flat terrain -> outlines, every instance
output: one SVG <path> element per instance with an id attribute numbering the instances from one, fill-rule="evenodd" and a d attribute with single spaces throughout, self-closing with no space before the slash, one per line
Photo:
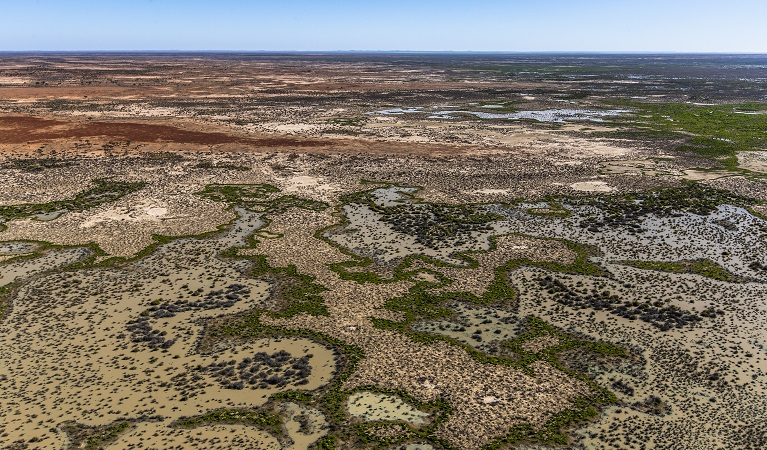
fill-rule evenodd
<path id="1" fill-rule="evenodd" d="M 767 447 L 767 84 L 764 56 L 350 54 L 0 54 L 0 448 L 484 449 L 497 448 L 553 449 L 759 449 Z"/>

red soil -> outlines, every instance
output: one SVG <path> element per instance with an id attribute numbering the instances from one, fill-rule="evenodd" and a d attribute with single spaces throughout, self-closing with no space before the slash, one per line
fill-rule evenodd
<path id="1" fill-rule="evenodd" d="M 69 122 L 24 116 L 0 116 L 0 144 L 21 144 L 29 142 L 38 142 L 62 139 L 80 139 L 92 137 L 104 137 L 116 141 L 147 142 L 162 142 L 210 145 L 233 143 L 239 143 L 262 147 L 311 147 L 326 146 L 327 142 L 278 137 L 262 138 L 247 138 L 216 132 L 206 132 L 186 130 L 174 126 L 127 122 Z"/>

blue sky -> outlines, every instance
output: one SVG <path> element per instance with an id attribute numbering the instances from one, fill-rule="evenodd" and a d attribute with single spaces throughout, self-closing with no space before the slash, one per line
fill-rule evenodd
<path id="1" fill-rule="evenodd" d="M 381 0 L 377 1 L 227 0 L 210 1 L 182 0 L 0 0 L 0 51 L 37 50 L 292 50 L 302 51 L 356 50 L 477 51 L 726 52 L 767 52 L 767 0 L 653 0 L 635 1 L 609 0 L 464 0 Z"/>

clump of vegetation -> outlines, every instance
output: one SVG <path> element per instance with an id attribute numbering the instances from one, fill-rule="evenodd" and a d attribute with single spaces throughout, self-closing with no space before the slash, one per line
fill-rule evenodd
<path id="1" fill-rule="evenodd" d="M 548 206 L 543 208 L 531 208 L 527 209 L 527 213 L 533 215 L 544 216 L 558 218 L 565 218 L 571 216 L 572 212 L 564 207 L 560 202 L 548 202 Z"/>
<path id="2" fill-rule="evenodd" d="M 337 442 L 337 438 L 334 436 L 325 436 L 316 441 L 315 445 L 318 450 L 335 450 Z"/>
<path id="3" fill-rule="evenodd" d="M 144 422 L 161 421 L 162 417 L 157 416 L 153 417 L 141 417 L 133 419 L 122 419 L 103 426 L 89 426 L 73 422 L 64 422 L 61 426 L 61 430 L 68 435 L 71 447 L 89 450 L 96 450 L 104 448 L 118 439 L 124 433 L 134 428 L 138 422 Z"/>
<path id="4" fill-rule="evenodd" d="M 548 275 L 537 280 L 539 287 L 547 292 L 555 302 L 568 306 L 579 308 L 588 308 L 598 311 L 604 310 L 629 320 L 638 320 L 654 325 L 662 331 L 694 324 L 702 320 L 696 313 L 685 311 L 674 305 L 667 305 L 649 302 L 625 301 L 618 296 L 607 291 L 600 292 L 595 290 L 590 293 L 583 294 L 569 287 L 554 277 Z"/>
<path id="5" fill-rule="evenodd" d="M 420 203 L 413 199 L 409 193 L 402 191 L 407 202 L 386 206 L 376 203 L 373 194 L 374 189 L 344 196 L 341 201 L 348 204 L 353 203 L 365 205 L 373 211 L 381 215 L 383 220 L 395 230 L 415 237 L 417 242 L 432 248 L 438 248 L 446 245 L 445 240 L 450 239 L 453 245 L 465 243 L 473 232 L 490 231 L 489 223 L 498 219 L 498 215 L 484 211 L 479 205 L 470 204 L 462 205 L 456 205 L 433 203 Z"/>
<path id="6" fill-rule="evenodd" d="M 234 164 L 218 163 L 214 163 L 207 161 L 203 161 L 194 166 L 194 168 L 199 169 L 213 169 L 226 170 L 247 171 L 251 169 L 249 167 Z"/>
<path id="7" fill-rule="evenodd" d="M 161 152 L 146 152 L 142 154 L 141 158 L 149 163 L 156 162 L 156 163 L 177 162 L 183 161 L 185 159 L 183 155 L 175 152 L 167 152 L 163 151 Z M 114 147 L 115 144 L 110 142 L 109 144 L 105 145 L 105 150 L 109 150 Z"/>
<path id="8" fill-rule="evenodd" d="M 326 203 L 290 195 L 282 196 L 274 195 L 280 192 L 279 188 L 269 184 L 212 184 L 206 186 L 204 190 L 198 193 L 199 196 L 215 201 L 223 202 L 250 210 L 264 212 L 268 214 L 279 214 L 293 207 L 316 211 L 320 211 L 329 207 Z"/>
<path id="9" fill-rule="evenodd" d="M 623 264 L 642 269 L 659 271 L 673 273 L 681 273 L 696 274 L 717 280 L 735 283 L 746 282 L 748 279 L 736 275 L 720 266 L 716 263 L 708 259 L 697 259 L 695 260 L 685 260 L 672 262 L 650 261 L 624 261 Z"/>
<path id="10" fill-rule="evenodd" d="M 579 226 L 593 232 L 598 232 L 604 227 L 625 226 L 630 234 L 642 233 L 640 222 L 650 214 L 660 217 L 680 217 L 684 214 L 708 215 L 717 210 L 720 205 L 726 204 L 746 208 L 752 205 L 761 203 L 759 200 L 734 194 L 728 191 L 710 187 L 694 182 L 684 182 L 682 188 L 663 188 L 645 192 L 563 200 L 574 205 L 595 207 L 596 211 L 588 212 L 584 210 Z"/>
<path id="11" fill-rule="evenodd" d="M 176 342 L 176 338 L 167 338 L 167 332 L 153 329 L 151 324 L 157 320 L 173 317 L 177 314 L 194 310 L 202 310 L 225 309 L 234 306 L 240 299 L 248 297 L 251 291 L 244 286 L 236 283 L 228 286 L 226 288 L 209 292 L 199 300 L 188 301 L 184 299 L 170 300 L 165 302 L 159 301 L 146 310 L 142 311 L 138 318 L 128 322 L 126 330 L 131 333 L 131 342 L 136 343 L 142 343 L 153 350 L 168 349 Z"/>
<path id="12" fill-rule="evenodd" d="M 142 182 L 125 182 L 106 180 L 94 180 L 94 187 L 76 195 L 74 199 L 55 201 L 43 204 L 25 204 L 5 206 L 0 206 L 0 232 L 4 229 L 2 222 L 15 219 L 58 212 L 81 211 L 102 204 L 112 202 L 126 195 L 141 190 L 146 184 Z"/>
<path id="13" fill-rule="evenodd" d="M 206 366 L 201 366 L 196 369 L 211 375 L 226 389 L 242 390 L 247 386 L 252 388 L 265 389 L 274 386 L 283 388 L 289 385 L 298 386 L 308 384 L 308 378 L 312 372 L 312 368 L 309 363 L 311 354 L 300 357 L 294 357 L 288 352 L 282 350 L 271 354 L 264 352 L 259 352 L 244 358 L 239 363 L 234 360 L 216 362 Z"/>
<path id="14" fill-rule="evenodd" d="M 332 124 L 343 126 L 357 127 L 361 127 L 365 125 L 368 121 L 367 117 L 363 116 L 356 116 L 352 117 L 341 117 L 329 119 L 328 122 Z"/>
<path id="15" fill-rule="evenodd" d="M 380 207 L 378 212 L 382 213 L 384 221 L 391 225 L 394 230 L 416 237 L 416 241 L 428 247 L 437 248 L 444 246 L 444 239 L 454 239 L 458 245 L 465 243 L 470 238 L 471 232 L 482 232 L 491 230 L 489 223 L 498 218 L 494 215 L 482 212 L 472 205 L 445 205 L 428 203 L 430 204 L 400 205 L 389 207 Z"/>
<path id="16" fill-rule="evenodd" d="M 182 428 L 195 428 L 211 424 L 240 424 L 259 428 L 277 435 L 284 434 L 282 421 L 279 415 L 270 411 L 262 410 L 240 409 L 218 409 L 198 416 L 190 417 L 183 417 L 173 422 L 171 426 Z"/>
<path id="17" fill-rule="evenodd" d="M 74 164 L 73 162 L 62 159 L 52 158 L 32 158 L 30 159 L 10 159 L 7 165 L 12 168 L 24 171 L 30 173 L 38 173 L 50 169 L 70 166 Z"/>
<path id="18" fill-rule="evenodd" d="M 634 403 L 631 405 L 633 409 L 649 414 L 659 416 L 665 416 L 671 413 L 671 407 L 659 397 L 652 395 L 643 401 Z"/>

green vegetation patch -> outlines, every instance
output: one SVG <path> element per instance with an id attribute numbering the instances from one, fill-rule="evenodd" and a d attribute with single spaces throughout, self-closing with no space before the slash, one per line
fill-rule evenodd
<path id="1" fill-rule="evenodd" d="M 382 216 L 382 220 L 388 224 L 396 231 L 416 237 L 416 241 L 425 246 L 437 249 L 447 245 L 460 244 L 473 238 L 471 232 L 490 231 L 490 223 L 500 218 L 498 214 L 488 213 L 480 209 L 480 204 L 455 205 L 431 203 L 422 203 L 409 192 L 401 191 L 403 195 L 402 203 L 389 206 L 382 206 L 375 203 L 372 192 L 382 187 L 394 187 L 392 183 L 379 183 L 363 180 L 363 184 L 380 184 L 377 188 L 345 195 L 341 199 L 342 204 L 357 204 L 364 205 Z M 419 259 L 435 266 L 453 266 L 425 255 L 411 255 L 404 258 L 394 267 L 389 268 L 390 277 L 383 276 L 371 269 L 375 269 L 372 259 L 355 254 L 326 237 L 326 233 L 348 226 L 349 222 L 346 217 L 342 217 L 340 222 L 317 231 L 315 237 L 334 247 L 353 259 L 328 265 L 343 279 L 359 282 L 386 283 L 410 279 L 422 272 L 428 272 L 435 276 L 439 285 L 449 282 L 442 274 L 435 271 L 421 269 L 409 270 L 410 266 Z M 476 267 L 477 263 L 468 256 L 468 252 L 459 252 L 452 257 L 465 261 L 467 269 Z M 451 244 L 446 240 L 451 238 Z"/>
<path id="2" fill-rule="evenodd" d="M 572 212 L 564 207 L 561 203 L 557 202 L 549 202 L 547 207 L 537 208 L 531 208 L 527 209 L 527 213 L 533 215 L 550 217 L 557 218 L 565 218 L 571 216 Z"/>
<path id="3" fill-rule="evenodd" d="M 342 126 L 361 127 L 365 125 L 368 121 L 368 118 L 363 116 L 355 116 L 351 117 L 341 117 L 329 119 L 328 123 Z"/>
<path id="4" fill-rule="evenodd" d="M 6 163 L 7 167 L 30 173 L 37 173 L 45 171 L 45 170 L 70 166 L 75 164 L 74 162 L 63 159 L 53 158 L 25 158 L 23 159 L 11 159 Z"/>
<path id="5" fill-rule="evenodd" d="M 326 203 L 290 195 L 277 196 L 281 189 L 269 184 L 212 184 L 206 186 L 198 195 L 204 198 L 237 206 L 253 211 L 271 214 L 280 214 L 293 207 L 316 211 L 320 211 L 329 207 Z"/>
<path id="6" fill-rule="evenodd" d="M 519 102 L 511 100 L 505 100 L 496 102 L 490 101 L 486 101 L 478 102 L 478 106 L 477 110 L 484 112 L 497 113 L 513 113 L 519 111 Z M 493 106 L 490 108 L 486 107 L 488 106 Z"/>
<path id="7" fill-rule="evenodd" d="M 537 317 L 530 317 L 525 320 L 525 332 L 514 340 L 504 343 L 504 347 L 513 353 L 511 357 L 489 355 L 448 336 L 413 330 L 413 325 L 421 321 L 447 319 L 455 316 L 454 312 L 443 305 L 449 302 L 458 301 L 490 306 L 513 308 L 517 300 L 517 291 L 509 282 L 507 276 L 508 272 L 524 266 L 533 266 L 559 272 L 597 276 L 607 275 L 604 269 L 590 262 L 589 257 L 597 253 L 594 248 L 566 241 L 561 241 L 578 255 L 573 263 L 566 265 L 560 263 L 519 259 L 512 260 L 496 269 L 496 277 L 482 297 L 464 292 L 431 293 L 433 286 L 428 283 L 418 283 L 404 296 L 388 300 L 385 305 L 387 309 L 403 313 L 405 319 L 400 322 L 377 318 L 370 318 L 376 327 L 401 333 L 416 341 L 429 343 L 441 340 L 463 348 L 479 362 L 505 365 L 518 368 L 534 376 L 530 365 L 536 361 L 546 361 L 569 375 L 588 383 L 594 394 L 576 399 L 573 407 L 556 415 L 542 428 L 537 430 L 528 424 L 511 429 L 505 437 L 491 444 L 486 448 L 500 448 L 511 443 L 526 441 L 560 444 L 569 443 L 565 430 L 597 417 L 602 406 L 618 401 L 612 393 L 598 385 L 585 374 L 568 369 L 560 360 L 560 354 L 575 349 L 580 349 L 606 357 L 627 357 L 627 352 L 622 348 L 608 343 L 576 338 L 557 329 Z M 554 336 L 558 340 L 556 345 L 536 352 L 525 350 L 523 343 L 546 335 Z M 427 435 L 423 436 L 450 449 L 448 444 Z"/>
<path id="8" fill-rule="evenodd" d="M 734 274 L 716 263 L 708 259 L 698 259 L 694 260 L 684 260 L 672 262 L 652 261 L 623 261 L 622 264 L 641 269 L 652 270 L 672 273 L 685 274 L 695 274 L 707 277 L 716 280 L 736 283 L 740 283 L 749 281 L 748 279 Z"/>
<path id="9" fill-rule="evenodd" d="M 587 216 L 580 221 L 580 226 L 595 232 L 600 230 L 604 226 L 628 226 L 638 233 L 640 220 L 650 214 L 662 217 L 678 217 L 685 213 L 700 215 L 708 215 L 716 211 L 719 206 L 725 204 L 744 208 L 763 203 L 759 200 L 735 194 L 725 190 L 713 188 L 696 182 L 688 181 L 682 181 L 682 187 L 664 188 L 638 193 L 608 195 L 593 197 L 556 199 L 575 206 L 592 206 L 599 209 L 600 213 L 596 212 Z"/>
<path id="10" fill-rule="evenodd" d="M 433 248 L 440 248 L 445 238 L 468 238 L 471 232 L 480 231 L 486 231 L 490 229 L 489 223 L 498 219 L 498 215 L 482 211 L 477 204 L 466 204 L 458 205 L 434 203 L 421 203 L 409 193 L 402 191 L 403 199 L 399 203 L 389 206 L 382 206 L 375 203 L 372 192 L 377 189 L 365 191 L 344 196 L 341 200 L 346 204 L 355 203 L 364 205 L 382 216 L 382 220 L 388 224 L 395 230 L 415 237 L 417 242 Z"/>
<path id="11" fill-rule="evenodd" d="M 93 180 L 94 187 L 76 195 L 74 199 L 55 201 L 43 204 L 24 204 L 5 206 L 0 206 L 0 231 L 5 229 L 1 222 L 21 218 L 60 212 L 81 211 L 102 204 L 112 202 L 126 195 L 141 190 L 146 184 L 142 182 L 125 182 L 106 180 Z"/>
<path id="12" fill-rule="evenodd" d="M 275 310 L 270 310 L 259 308 L 247 312 L 214 319 L 207 324 L 200 342 L 200 349 L 208 348 L 212 343 L 222 339 L 247 339 L 268 336 L 275 332 L 282 334 L 273 327 L 263 324 L 261 320 L 262 315 L 266 314 L 272 317 L 290 317 L 303 313 L 318 316 L 328 316 L 329 313 L 320 294 L 327 289 L 314 282 L 314 277 L 297 273 L 296 267 L 291 265 L 283 268 L 270 266 L 264 255 L 249 256 L 245 257 L 237 255 L 237 247 L 221 253 L 221 257 L 240 258 L 250 259 L 254 263 L 250 275 L 254 278 L 264 279 L 273 283 L 270 298 L 275 304 Z"/>
<path id="13" fill-rule="evenodd" d="M 174 152 L 161 151 L 157 152 L 148 152 L 142 153 L 141 158 L 144 162 L 149 163 L 156 163 L 177 162 L 184 161 L 185 157 L 181 154 Z M 104 150 L 111 150 L 117 144 L 110 141 L 109 143 L 104 145 Z"/>
<path id="14" fill-rule="evenodd" d="M 236 204 L 245 207 L 252 203 L 256 203 L 261 205 L 274 194 L 280 192 L 279 188 L 269 184 L 209 184 L 201 191 L 197 195 L 214 201 L 223 202 L 230 204 Z"/>
<path id="15" fill-rule="evenodd" d="M 754 103 L 734 105 L 700 105 L 673 103 L 658 104 L 654 103 L 633 103 L 620 103 L 637 109 L 636 117 L 632 120 L 642 128 L 654 131 L 693 134 L 692 138 L 676 150 L 692 153 L 718 162 L 731 171 L 737 169 L 737 152 L 753 150 L 767 149 L 767 114 L 746 114 L 750 112 L 767 110 L 767 105 Z"/>
<path id="16" fill-rule="evenodd" d="M 237 424 L 250 426 L 265 430 L 277 436 L 284 434 L 283 425 L 282 421 L 279 415 L 273 412 L 264 410 L 240 409 L 218 409 L 198 416 L 190 417 L 183 417 L 173 422 L 171 426 L 182 428 L 196 428 L 202 426 L 213 424 Z"/>
<path id="17" fill-rule="evenodd" d="M 273 267 L 269 265 L 264 255 L 259 255 L 249 258 L 253 262 L 251 276 L 255 278 L 266 279 L 273 282 L 272 297 L 277 303 L 281 317 L 291 317 L 304 312 L 316 316 L 326 316 L 330 314 L 325 307 L 320 294 L 328 289 L 323 286 L 314 282 L 315 278 L 309 275 L 299 274 L 295 266 L 291 265 L 287 267 Z"/>
<path id="18" fill-rule="evenodd" d="M 448 442 L 435 436 L 435 432 L 440 425 L 448 419 L 453 410 L 452 406 L 441 398 L 429 402 L 421 401 L 403 391 L 370 385 L 358 387 L 344 393 L 344 399 L 356 392 L 374 392 L 400 398 L 419 410 L 428 413 L 430 418 L 425 424 L 419 426 L 403 421 L 380 421 L 368 422 L 353 420 L 350 426 L 351 430 L 354 434 L 347 432 L 345 438 L 353 448 L 369 448 L 373 445 L 384 446 L 392 445 L 416 438 L 426 440 L 445 448 L 453 448 Z M 402 430 L 399 436 L 383 437 L 375 434 L 375 429 L 386 428 L 393 424 L 398 424 Z M 348 417 L 344 408 L 344 415 L 348 422 Z"/>
<path id="19" fill-rule="evenodd" d="M 469 292 L 447 292 L 436 294 L 432 292 L 433 284 L 422 282 L 416 283 L 405 296 L 388 299 L 384 306 L 391 311 L 404 313 L 404 321 L 396 322 L 378 318 L 372 318 L 374 325 L 380 328 L 400 332 L 409 336 L 416 341 L 431 342 L 438 339 L 445 340 L 465 348 L 480 361 L 488 360 L 486 356 L 470 347 L 447 337 L 413 330 L 411 326 L 420 321 L 442 319 L 451 317 L 455 314 L 443 305 L 449 302 L 458 301 L 481 305 L 513 309 L 518 301 L 518 291 L 508 280 L 507 273 L 525 266 L 538 267 L 558 272 L 596 276 L 604 276 L 608 273 L 599 266 L 590 262 L 589 258 L 597 253 L 593 247 L 566 241 L 561 241 L 576 254 L 575 260 L 569 265 L 548 261 L 536 261 L 525 258 L 513 259 L 495 269 L 495 277 L 481 297 Z"/>
<path id="20" fill-rule="evenodd" d="M 162 417 L 142 417 L 135 419 L 122 419 L 103 426 L 89 426 L 70 421 L 62 423 L 60 427 L 62 431 L 66 433 L 69 438 L 71 448 L 76 448 L 88 450 L 95 450 L 103 448 L 116 441 L 121 435 L 130 430 L 135 428 L 137 422 L 149 422 L 162 420 Z"/>

